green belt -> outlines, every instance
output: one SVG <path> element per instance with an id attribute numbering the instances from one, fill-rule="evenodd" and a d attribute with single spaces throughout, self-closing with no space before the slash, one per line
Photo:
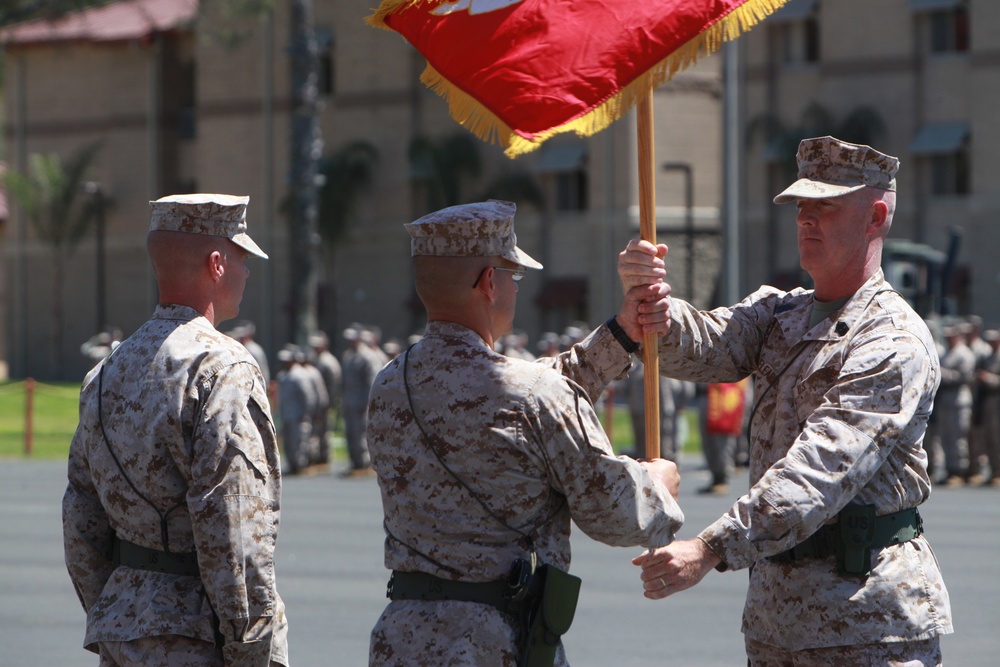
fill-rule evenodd
<path id="1" fill-rule="evenodd" d="M 916 507 L 891 514 L 876 517 L 872 549 L 879 549 L 899 544 L 913 539 L 923 534 L 923 522 Z M 821 559 L 836 555 L 838 551 L 838 545 L 841 540 L 839 524 L 831 524 L 823 526 L 810 537 L 786 551 L 767 558 L 775 562 L 791 562 L 809 559 Z"/>
<path id="2" fill-rule="evenodd" d="M 113 544 L 112 561 L 115 566 L 122 565 L 137 569 L 148 571 L 198 577 L 200 572 L 196 553 L 192 552 L 179 553 L 163 551 L 144 547 L 119 538 L 115 536 Z"/>
<path id="3" fill-rule="evenodd" d="M 435 601 L 447 600 L 475 602 L 489 605 L 505 613 L 518 615 L 522 609 L 524 602 L 511 600 L 506 594 L 509 589 L 508 581 L 504 580 L 478 583 L 449 580 L 425 573 L 393 571 L 388 583 L 386 596 L 392 600 L 412 600 Z"/>

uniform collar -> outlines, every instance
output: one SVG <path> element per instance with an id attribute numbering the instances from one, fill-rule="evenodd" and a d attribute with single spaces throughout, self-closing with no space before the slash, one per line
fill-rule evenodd
<path id="1" fill-rule="evenodd" d="M 843 306 L 833 317 L 827 317 L 810 329 L 809 322 L 814 296 L 812 291 L 798 295 L 778 306 L 775 311 L 775 316 L 787 340 L 802 340 L 835 341 L 847 334 L 856 324 L 875 295 L 886 286 L 883 271 L 879 268 L 866 282 Z"/>
<path id="2" fill-rule="evenodd" d="M 199 312 L 192 307 L 176 304 L 158 304 L 154 310 L 153 319 L 157 319 L 187 321 L 192 321 L 201 318 L 210 326 L 211 326 L 207 319 Z"/>
<path id="3" fill-rule="evenodd" d="M 471 329 L 463 325 L 457 323 L 444 321 L 429 321 L 425 328 L 425 336 L 434 336 L 447 338 L 458 339 L 469 345 L 480 346 L 490 349 L 482 337 L 477 333 Z"/>

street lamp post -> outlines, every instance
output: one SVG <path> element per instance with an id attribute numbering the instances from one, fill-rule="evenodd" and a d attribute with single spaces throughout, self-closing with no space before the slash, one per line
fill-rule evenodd
<path id="1" fill-rule="evenodd" d="M 106 318 L 106 296 L 105 281 L 106 277 L 105 260 L 105 216 L 104 195 L 100 183 L 91 181 L 86 183 L 84 187 L 86 192 L 93 198 L 93 205 L 95 220 L 96 252 L 96 326 L 95 331 L 101 331 L 107 323 Z"/>
<path id="2" fill-rule="evenodd" d="M 671 162 L 663 163 L 663 171 L 678 171 L 683 173 L 685 181 L 685 222 L 686 252 L 687 256 L 686 265 L 687 273 L 686 277 L 687 295 L 688 299 L 694 301 L 694 237 L 695 233 L 693 211 L 693 169 L 691 163 Z"/>

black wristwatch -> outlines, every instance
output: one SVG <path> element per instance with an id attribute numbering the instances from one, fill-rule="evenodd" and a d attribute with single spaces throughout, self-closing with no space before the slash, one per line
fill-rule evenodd
<path id="1" fill-rule="evenodd" d="M 626 352 L 630 354 L 635 353 L 640 347 L 639 343 L 631 339 L 621 326 L 617 322 L 616 316 L 612 316 L 606 323 L 612 334 Z"/>

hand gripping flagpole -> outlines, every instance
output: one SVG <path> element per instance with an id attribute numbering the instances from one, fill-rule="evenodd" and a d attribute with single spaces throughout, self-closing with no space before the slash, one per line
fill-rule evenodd
<path id="1" fill-rule="evenodd" d="M 638 162 L 639 194 L 640 237 L 656 246 L 656 229 L 654 177 L 655 157 L 653 122 L 653 92 L 651 88 L 646 95 L 641 98 L 637 105 Z M 654 333 L 645 333 L 643 338 L 644 387 L 645 417 L 645 455 L 647 459 L 660 458 L 660 447 L 659 368 L 657 352 L 658 336 Z"/>

